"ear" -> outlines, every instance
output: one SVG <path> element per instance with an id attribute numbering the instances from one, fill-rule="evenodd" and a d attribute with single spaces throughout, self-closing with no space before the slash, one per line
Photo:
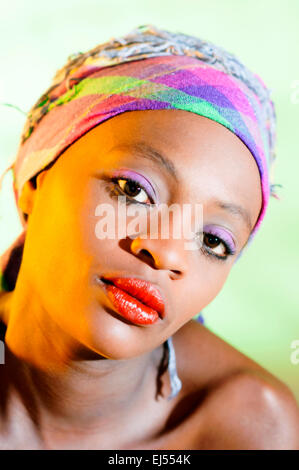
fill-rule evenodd
<path id="1" fill-rule="evenodd" d="M 37 190 L 41 187 L 47 173 L 46 169 L 37 175 L 36 180 L 36 185 L 33 184 L 32 180 L 28 180 L 24 185 L 20 196 L 18 201 L 18 205 L 22 212 L 27 215 L 31 214 L 33 208 Z"/>

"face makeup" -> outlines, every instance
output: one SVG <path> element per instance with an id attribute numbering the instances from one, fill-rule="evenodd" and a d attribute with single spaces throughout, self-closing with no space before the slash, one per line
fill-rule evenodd
<path id="1" fill-rule="evenodd" d="M 136 278 L 100 277 L 109 298 L 119 314 L 136 325 L 151 325 L 164 318 L 165 306 L 161 295 L 158 289 L 153 285 L 147 281 Z"/>

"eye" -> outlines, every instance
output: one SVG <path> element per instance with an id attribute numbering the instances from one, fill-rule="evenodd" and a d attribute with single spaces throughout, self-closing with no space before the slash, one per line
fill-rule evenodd
<path id="1" fill-rule="evenodd" d="M 151 203 L 151 201 L 147 193 L 143 187 L 137 182 L 133 180 L 129 179 L 116 179 L 115 181 L 123 192 L 125 194 L 129 196 L 130 198 L 139 203 L 145 204 L 146 203 Z"/>
<path id="2" fill-rule="evenodd" d="M 228 257 L 235 254 L 236 252 L 235 244 L 229 235 L 222 229 L 209 225 L 204 232 L 198 233 L 197 235 L 201 243 L 200 249 L 203 254 L 213 259 L 217 259 L 221 261 L 225 261 Z M 217 234 L 221 232 L 221 237 Z"/>
<path id="3" fill-rule="evenodd" d="M 203 239 L 203 243 L 212 251 L 216 254 L 224 258 L 225 258 L 227 254 L 230 254 L 230 251 L 227 245 L 218 237 L 209 233 L 204 233 Z"/>

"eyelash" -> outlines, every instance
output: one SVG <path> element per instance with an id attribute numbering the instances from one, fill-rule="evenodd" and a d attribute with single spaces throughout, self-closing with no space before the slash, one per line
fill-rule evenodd
<path id="1" fill-rule="evenodd" d="M 209 258 L 213 261 L 226 261 L 229 257 L 234 255 L 235 251 L 231 249 L 227 243 L 219 237 L 217 237 L 213 235 L 208 232 L 204 232 L 204 235 L 208 235 L 212 237 L 217 238 L 224 246 L 226 251 L 226 255 L 222 256 L 210 251 L 209 249 L 203 247 L 203 244 L 200 248 L 201 253 L 208 257 Z"/>
<path id="2" fill-rule="evenodd" d="M 116 198 L 120 195 L 122 196 L 126 196 L 126 199 L 125 204 L 128 205 L 133 204 L 131 203 L 136 204 L 144 206 L 149 206 L 151 205 L 147 203 L 143 203 L 139 201 L 136 201 L 132 198 L 124 193 L 122 189 L 119 186 L 117 182 L 120 180 L 125 180 L 125 181 L 134 183 L 140 188 L 145 191 L 146 194 L 148 194 L 147 191 L 141 184 L 131 178 L 120 176 L 117 177 L 111 178 L 106 187 L 111 197 Z M 151 199 L 149 195 L 149 199 Z M 151 204 L 155 204 L 154 202 Z"/>
<path id="3" fill-rule="evenodd" d="M 110 197 L 117 198 L 119 195 L 126 196 L 125 204 L 128 205 L 132 204 L 136 204 L 146 206 L 152 206 L 149 204 L 136 201 L 125 194 L 119 186 L 117 182 L 120 180 L 125 180 L 128 182 L 137 183 L 138 187 L 145 191 L 147 193 L 146 189 L 140 184 L 131 178 L 119 176 L 116 178 L 111 178 L 106 186 L 106 189 L 109 193 Z M 204 235 L 208 235 L 211 237 L 217 238 L 224 246 L 226 251 L 226 256 L 222 256 L 215 253 L 202 246 L 200 248 L 201 253 L 206 256 L 213 261 L 226 261 L 229 257 L 234 255 L 236 252 L 230 248 L 230 247 L 225 241 L 218 237 L 208 232 L 203 232 Z"/>

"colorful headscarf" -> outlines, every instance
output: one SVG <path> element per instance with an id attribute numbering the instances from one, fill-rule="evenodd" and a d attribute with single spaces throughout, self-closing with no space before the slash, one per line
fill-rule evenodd
<path id="1" fill-rule="evenodd" d="M 160 30 L 151 25 L 139 27 L 124 37 L 114 38 L 86 53 L 79 53 L 71 57 L 65 67 L 57 72 L 51 86 L 33 107 L 29 114 L 15 161 L 11 166 L 14 178 L 13 187 L 17 203 L 25 183 L 54 161 L 73 143 L 91 129 L 110 118 L 124 112 L 137 110 L 178 109 L 187 111 L 206 117 L 219 123 L 239 137 L 251 152 L 258 166 L 261 181 L 262 205 L 259 217 L 247 244 L 251 242 L 264 218 L 270 195 L 277 197 L 270 176 L 270 170 L 274 161 L 275 127 L 275 112 L 269 91 L 259 77 L 251 72 L 232 55 L 213 44 L 188 35 Z M 14 257 L 20 256 L 25 237 L 23 232 L 3 256 L 1 262 L 4 288 L 10 289 L 9 271 L 16 271 Z M 19 210 L 23 226 L 25 221 Z M 14 268 L 7 270 L 9 264 Z"/>

